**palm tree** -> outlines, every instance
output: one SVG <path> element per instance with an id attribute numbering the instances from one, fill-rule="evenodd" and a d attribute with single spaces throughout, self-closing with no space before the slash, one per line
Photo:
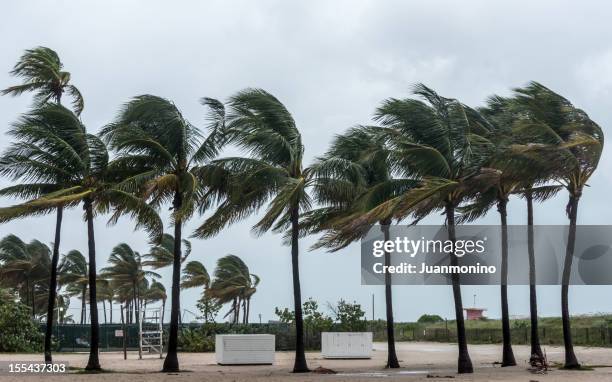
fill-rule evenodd
<path id="1" fill-rule="evenodd" d="M 51 256 L 51 251 L 46 245 L 37 240 L 33 240 L 29 243 L 26 243 L 16 236 L 11 234 L 0 240 L 0 286 L 14 289 L 18 294 L 22 302 L 31 307 L 32 317 L 36 317 L 37 312 L 42 312 L 46 307 L 46 301 L 44 293 L 48 291 Z"/>
<path id="2" fill-rule="evenodd" d="M 110 163 L 106 147 L 102 141 L 94 135 L 87 133 L 84 125 L 74 113 L 60 105 L 49 103 L 38 108 L 26 115 L 12 132 L 22 140 L 9 148 L 10 154 L 2 166 L 20 178 L 32 178 L 39 182 L 55 179 L 58 173 L 62 173 L 66 181 L 62 189 L 44 194 L 40 193 L 40 183 L 25 186 L 26 195 L 35 197 L 27 202 L 10 207 L 0 209 L 0 221 L 4 221 L 47 213 L 56 209 L 60 206 L 75 206 L 82 202 L 84 210 L 88 236 L 89 296 L 92 306 L 96 308 L 96 270 L 94 224 L 94 214 L 113 212 L 109 222 L 114 224 L 121 215 L 128 214 L 137 219 L 137 227 L 145 227 L 154 236 L 161 237 L 162 227 L 161 222 L 156 212 L 139 198 L 120 188 L 121 181 L 132 174 L 130 169 L 118 164 Z M 91 309 L 91 346 L 87 370 L 99 370 L 99 331 L 97 309 Z M 42 166 L 31 167 L 32 163 L 30 159 L 42 161 Z"/>
<path id="3" fill-rule="evenodd" d="M 109 301 L 110 323 L 112 323 L 112 301 L 115 296 L 114 284 L 111 280 L 98 277 L 97 286 L 97 295 L 98 299 L 102 301 L 103 306 L 104 318 L 105 325 L 107 322 L 106 305 L 106 301 Z"/>
<path id="4" fill-rule="evenodd" d="M 33 92 L 35 103 L 37 107 L 51 100 L 59 104 L 64 93 L 67 92 L 72 98 L 72 102 L 75 113 L 78 115 L 82 112 L 84 105 L 83 97 L 78 89 L 70 83 L 71 76 L 69 72 L 63 71 L 63 65 L 57 53 L 49 48 L 40 46 L 25 51 L 16 64 L 10 74 L 19 78 L 23 79 L 23 83 L 18 85 L 12 86 L 0 91 L 0 94 L 17 96 L 27 92 Z"/>
<path id="5" fill-rule="evenodd" d="M 10 73 L 15 76 L 23 79 L 23 83 L 4 89 L 0 93 L 4 95 L 9 94 L 14 96 L 28 92 L 35 92 L 35 104 L 42 104 L 51 99 L 60 105 L 62 96 L 66 91 L 72 98 L 73 106 L 77 115 L 83 110 L 84 102 L 79 90 L 70 83 L 70 72 L 62 71 L 63 65 L 56 52 L 46 47 L 39 47 L 26 51 Z M 50 274 L 49 293 L 47 307 L 47 317 L 53 317 L 57 290 L 57 268 L 59 260 L 59 250 L 63 212 L 63 206 L 56 207 L 56 220 Z M 31 185 L 19 185 L 0 191 L 0 195 L 13 195 L 23 197 L 31 197 L 40 192 L 44 193 L 53 191 L 61 188 L 65 182 L 64 174 L 56 173 L 56 178 L 49 177 L 47 184 L 38 187 Z M 47 320 L 44 348 L 45 362 L 52 362 L 51 350 L 52 320 Z M 30 165 L 34 171 L 39 161 L 34 161 Z M 0 170 L 0 174 L 11 174 L 5 172 L 0 163 Z M 0 159 L 1 164 L 4 160 Z"/>
<path id="6" fill-rule="evenodd" d="M 182 272 L 183 274 L 181 281 L 181 288 L 186 289 L 197 287 L 202 287 L 205 289 L 209 287 L 210 281 L 210 277 L 205 267 L 201 262 L 197 261 L 189 261 L 186 265 Z"/>
<path id="7" fill-rule="evenodd" d="M 359 127 L 350 129 L 347 133 L 337 136 L 325 156 L 312 167 L 316 180 L 314 188 L 318 202 L 326 207 L 309 212 L 306 216 L 304 224 L 313 227 L 312 232 L 331 230 L 314 247 L 324 246 L 331 247 L 334 251 L 344 247 L 361 237 L 364 232 L 358 231 L 342 231 L 342 225 L 367 212 L 384 202 L 397 197 L 416 185 L 415 180 L 394 178 L 389 160 L 390 153 L 385 144 L 380 140 L 375 127 Z M 395 349 L 391 273 L 385 273 L 385 292 L 388 347 L 387 368 L 400 368 Z M 379 222 L 385 241 L 390 239 L 389 227 L 393 216 L 391 212 Z M 390 265 L 390 254 L 386 253 L 384 259 L 386 265 Z M 369 230 L 372 226 L 364 226 L 364 230 Z M 340 227 L 334 230 L 334 226 Z"/>
<path id="8" fill-rule="evenodd" d="M 85 324 L 86 314 L 86 295 L 89 281 L 88 276 L 88 265 L 85 257 L 79 250 L 70 250 L 63 258 L 60 266 L 63 271 L 59 279 L 59 285 L 66 285 L 67 296 L 78 296 L 81 300 L 81 315 L 80 324 Z"/>
<path id="9" fill-rule="evenodd" d="M 143 265 L 152 267 L 154 269 L 158 269 L 173 265 L 174 242 L 174 238 L 171 234 L 164 233 L 161 239 L 158 243 L 154 243 L 150 249 L 149 253 L 143 255 L 143 259 L 148 259 L 143 261 Z M 181 249 L 182 256 L 181 263 L 183 263 L 191 253 L 191 241 L 182 238 L 182 245 L 183 249 Z"/>
<path id="10" fill-rule="evenodd" d="M 228 255 L 218 260 L 214 275 L 215 277 L 210 286 L 206 291 L 206 295 L 214 299 L 220 304 L 231 303 L 230 311 L 225 316 L 233 315 L 233 322 L 238 324 L 239 320 L 241 306 L 243 311 L 243 324 L 248 324 L 248 318 L 250 310 L 250 300 L 255 292 L 260 280 L 258 276 L 250 273 L 248 266 L 238 257 L 234 255 Z"/>
<path id="11" fill-rule="evenodd" d="M 132 291 L 132 300 L 134 304 L 136 316 L 136 323 L 138 327 L 140 319 L 140 307 L 142 298 L 141 293 L 141 284 L 149 277 L 160 278 L 161 276 L 155 272 L 143 269 L 143 265 L 140 254 L 132 249 L 127 243 L 120 243 L 112 249 L 108 262 L 109 266 L 103 268 L 101 272 L 103 276 L 111 280 L 120 287 L 123 285 L 127 287 L 129 285 Z"/>
<path id="12" fill-rule="evenodd" d="M 255 213 L 269 201 L 265 215 L 253 228 L 258 235 L 268 231 L 283 232 L 290 237 L 296 334 L 296 352 L 293 372 L 308 372 L 304 349 L 304 339 L 299 264 L 300 212 L 310 209 L 311 200 L 306 191 L 310 178 L 308 170 L 303 168 L 304 147 L 300 133 L 290 113 L 278 99 L 261 89 L 247 89 L 232 96 L 228 103 L 228 110 L 218 101 L 210 99 L 204 100 L 212 108 L 212 119 L 220 123 L 228 143 L 233 143 L 250 154 L 246 157 L 231 157 L 214 161 L 207 169 L 210 192 L 222 200 L 217 210 L 194 234 L 198 237 L 209 237 L 217 233 L 225 226 Z"/>
<path id="13" fill-rule="evenodd" d="M 144 95 L 135 98 L 124 106 L 114 123 L 110 124 L 103 129 L 102 135 L 112 148 L 118 151 L 117 161 L 128 169 L 134 169 L 139 173 L 122 184 L 125 188 L 138 193 L 141 197 L 157 207 L 168 202 L 172 203 L 172 222 L 174 226 L 172 300 L 172 308 L 167 355 L 162 369 L 167 372 L 175 372 L 179 370 L 177 352 L 178 326 L 180 307 L 180 280 L 182 227 L 195 211 L 197 201 L 206 197 L 200 177 L 201 165 L 212 159 L 217 153 L 219 137 L 216 131 L 216 126 L 212 125 L 210 135 L 204 140 L 199 129 L 187 121 L 175 105 L 166 99 L 150 95 Z"/>
<path id="14" fill-rule="evenodd" d="M 159 301 L 162 301 L 162 310 L 160 319 L 163 325 L 165 308 L 167 297 L 166 289 L 163 284 L 153 279 L 151 283 L 142 296 L 145 300 L 145 307 L 147 303 L 151 303 Z"/>
<path id="15" fill-rule="evenodd" d="M 530 287 L 531 351 L 530 361 L 534 366 L 544 359 L 539 340 L 537 306 L 533 217 L 533 198 L 541 202 L 555 195 L 559 190 L 560 186 L 548 184 L 559 170 L 558 162 L 532 156 L 523 155 L 512 148 L 512 145 L 538 144 L 541 138 L 537 129 L 533 129 L 531 125 L 520 122 L 523 113 L 513 99 L 496 96 L 491 96 L 486 107 L 479 110 L 491 124 L 491 131 L 488 138 L 497 148 L 486 165 L 501 171 L 498 180 L 480 194 L 475 203 L 462 209 L 465 213 L 461 220 L 471 221 L 485 214 L 496 203 L 501 219 L 502 245 L 502 280 L 507 281 L 508 262 L 506 204 L 511 194 L 518 194 L 527 200 L 527 233 Z M 515 364 L 510 343 L 510 331 L 506 281 L 501 284 L 502 300 L 502 317 L 504 344 L 502 367 Z"/>
<path id="16" fill-rule="evenodd" d="M 415 87 L 414 93 L 426 101 L 411 99 L 388 99 L 377 109 L 375 120 L 379 122 L 378 134 L 388 143 L 391 154 L 389 159 L 399 176 L 409 179 L 420 179 L 419 185 L 394 198 L 384 201 L 341 227 L 343 232 L 355 231 L 364 232 L 365 228 L 393 214 L 393 219 L 402 220 L 411 215 L 418 220 L 437 210 L 444 210 L 449 241 L 456 241 L 455 224 L 456 208 L 475 194 L 492 176 L 481 167 L 488 156 L 491 144 L 482 135 L 487 133 L 488 125 L 479 113 L 456 100 L 440 96 L 428 87 L 420 84 Z M 451 279 L 454 299 L 459 353 L 458 373 L 472 373 L 473 369 L 467 347 L 459 274 L 452 274 Z M 458 258 L 451 253 L 450 258 L 451 265 L 457 266 Z"/>
<path id="17" fill-rule="evenodd" d="M 569 199 L 566 210 L 569 220 L 569 231 L 562 277 L 561 300 L 563 332 L 565 351 L 565 368 L 570 369 L 581 368 L 574 351 L 572 341 L 568 297 L 569 286 L 575 243 L 578 206 L 585 186 L 598 165 L 604 142 L 603 131 L 585 112 L 573 106 L 571 102 L 539 83 L 533 82 L 524 87 L 515 89 L 515 99 L 525 113 L 523 122 L 542 131 L 542 136 L 549 138 L 549 144 L 525 145 L 521 148 L 524 153 L 535 153 L 539 156 L 546 155 L 548 159 L 562 164 L 556 180 L 568 191 Z"/>

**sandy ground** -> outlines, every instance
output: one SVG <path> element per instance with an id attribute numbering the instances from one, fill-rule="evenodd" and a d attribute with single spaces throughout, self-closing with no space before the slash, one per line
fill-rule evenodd
<path id="1" fill-rule="evenodd" d="M 305 374 L 290 374 L 294 355 L 290 352 L 277 352 L 274 366 L 216 366 L 214 353 L 184 353 L 179 355 L 181 367 L 185 371 L 178 374 L 159 373 L 163 361 L 152 355 L 145 355 L 143 360 L 137 360 L 137 353 L 128 353 L 128 360 L 123 361 L 123 353 L 101 353 L 101 367 L 114 372 L 94 375 L 87 375 L 76 372 L 53 375 L 10 375 L 5 371 L 0 372 L 0 381 L 58 381 L 103 381 L 110 382 L 179 381 L 191 382 L 210 381 L 232 382 L 245 381 L 339 381 L 375 381 L 380 379 L 394 381 L 525 381 L 612 381 L 612 349 L 576 347 L 576 353 L 583 364 L 596 365 L 593 371 L 564 371 L 554 368 L 544 375 L 531 373 L 526 362 L 529 352 L 528 346 L 514 346 L 518 367 L 501 368 L 493 363 L 501 359 L 501 345 L 471 345 L 469 349 L 476 373 L 469 375 L 456 375 L 456 344 L 402 342 L 397 344 L 398 357 L 402 366 L 399 370 L 387 370 L 383 369 L 386 359 L 386 344 L 377 342 L 374 346 L 373 358 L 369 360 L 324 360 L 319 352 L 307 353 L 309 368 L 314 369 L 320 366 L 335 370 L 339 374 L 325 375 L 311 373 Z M 87 360 L 87 353 L 59 353 L 53 360 L 69 362 L 71 367 L 84 367 Z M 41 361 L 41 356 L 29 354 L 0 354 L 0 363 L 6 368 L 6 361 Z M 563 348 L 548 346 L 545 349 L 549 362 L 561 362 L 563 358 Z"/>

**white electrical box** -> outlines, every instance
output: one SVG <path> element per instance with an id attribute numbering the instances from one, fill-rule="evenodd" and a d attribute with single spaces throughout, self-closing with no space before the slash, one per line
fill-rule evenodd
<path id="1" fill-rule="evenodd" d="M 321 340 L 322 352 L 323 358 L 353 358 L 360 359 L 371 358 L 372 346 L 372 332 L 323 332 Z"/>
<path id="2" fill-rule="evenodd" d="M 216 335 L 215 342 L 216 363 L 223 365 L 250 364 L 273 364 L 275 355 L 275 336 L 267 334 L 229 334 L 225 335 Z"/>

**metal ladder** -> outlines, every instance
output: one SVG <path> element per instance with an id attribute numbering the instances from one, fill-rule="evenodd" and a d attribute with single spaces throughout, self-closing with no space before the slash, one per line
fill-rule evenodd
<path id="1" fill-rule="evenodd" d="M 142 351 L 145 350 L 151 353 L 158 353 L 160 358 L 163 358 L 163 324 L 161 318 L 161 308 L 156 309 L 142 309 L 139 330 L 139 359 L 142 359 Z"/>

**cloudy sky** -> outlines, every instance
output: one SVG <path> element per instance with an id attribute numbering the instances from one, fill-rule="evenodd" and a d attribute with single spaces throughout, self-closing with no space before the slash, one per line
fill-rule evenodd
<path id="1" fill-rule="evenodd" d="M 534 79 L 558 91 L 584 110 L 608 132 L 612 121 L 612 30 L 608 25 L 612 5 L 603 1 L 332 1 L 186 1 L 170 3 L 159 1 L 38 1 L 3 2 L 0 8 L 4 18 L 0 26 L 0 88 L 16 83 L 8 73 L 25 49 L 43 45 L 56 50 L 84 96 L 86 106 L 81 119 L 94 133 L 113 119 L 120 105 L 134 96 L 149 93 L 172 99 L 193 124 L 204 126 L 205 110 L 197 101 L 204 96 L 224 99 L 245 87 L 261 87 L 277 96 L 291 111 L 303 135 L 308 162 L 325 151 L 332 137 L 357 123 L 367 123 L 375 107 L 385 98 L 408 96 L 412 83 L 423 82 L 448 97 L 455 97 L 475 107 L 491 94 L 508 94 L 510 89 Z M 240 256 L 263 279 L 252 303 L 252 321 L 274 319 L 274 306 L 292 306 L 289 248 L 281 246 L 281 238 L 270 234 L 256 239 L 250 232 L 252 220 L 237 224 L 210 241 L 194 240 L 192 259 L 202 261 L 211 273 L 218 258 L 230 253 Z M 343 298 L 362 303 L 370 317 L 372 293 L 376 295 L 375 316 L 384 317 L 383 288 L 360 285 L 358 244 L 336 254 L 305 251 L 314 239 L 305 239 L 302 244 L 301 263 L 303 296 L 316 298 L 322 305 Z M 394 300 L 397 321 L 416 320 L 423 312 L 453 317 L 451 288 L 396 286 Z M 612 211 L 609 195 L 612 161 L 609 150 L 604 150 L 602 161 L 581 202 L 579 222 L 583 224 L 608 224 Z M 147 252 L 146 236 L 125 219 L 111 228 L 101 216 L 95 224 L 100 268 L 115 244 L 125 242 L 141 252 Z M 572 287 L 570 294 L 572 313 L 611 312 L 610 287 Z M 12 232 L 27 240 L 36 238 L 49 243 L 53 236 L 53 217 L 16 221 L 0 226 L 0 237 Z M 29 96 L 0 98 L 0 150 L 8 145 L 7 126 L 31 106 Z M 86 233 L 80 209 L 66 213 L 61 249 L 86 249 Z M 464 300 L 471 303 L 473 293 L 491 317 L 500 317 L 498 287 L 465 287 Z M 565 224 L 565 193 L 536 208 L 537 224 Z M 540 287 L 540 314 L 548 316 L 560 314 L 560 287 Z M 528 315 L 527 287 L 510 287 L 510 310 L 513 315 Z M 509 205 L 509 223 L 522 224 L 525 220 L 523 202 L 514 199 Z M 199 291 L 192 290 L 182 293 L 182 306 L 194 313 Z M 162 271 L 164 285 L 170 287 L 170 271 Z M 497 215 L 491 214 L 481 222 L 497 224 Z M 190 221 L 185 232 L 189 233 L 201 219 Z M 427 223 L 440 223 L 440 217 L 431 217 Z M 8 179 L 0 179 L 0 186 L 9 185 Z M 12 203 L 0 198 L 0 206 Z"/>

